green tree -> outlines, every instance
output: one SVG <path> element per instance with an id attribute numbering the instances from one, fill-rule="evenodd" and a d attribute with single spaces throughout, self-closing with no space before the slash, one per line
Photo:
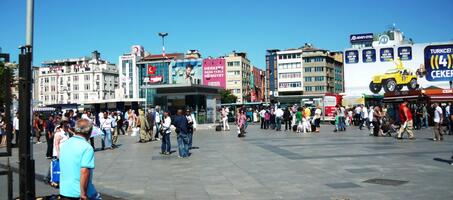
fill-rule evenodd
<path id="1" fill-rule="evenodd" d="M 221 103 L 236 103 L 237 97 L 235 95 L 231 94 L 231 91 L 229 90 L 225 90 L 220 93 L 221 95 Z"/>
<path id="2" fill-rule="evenodd" d="M 9 104 L 11 100 L 11 93 L 10 95 L 11 90 L 10 85 L 11 87 L 12 75 L 12 70 L 9 68 L 5 66 L 3 62 L 0 62 L 0 91 L 3 91 L 1 92 L 0 93 L 0 107 L 2 107 Z"/>

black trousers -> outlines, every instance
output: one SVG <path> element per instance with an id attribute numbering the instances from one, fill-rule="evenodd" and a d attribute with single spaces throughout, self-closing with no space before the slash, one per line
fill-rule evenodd
<path id="1" fill-rule="evenodd" d="M 283 120 L 285 121 L 285 130 L 286 130 L 290 129 L 291 131 L 291 120 L 287 119 Z"/>
<path id="2" fill-rule="evenodd" d="M 265 120 L 262 116 L 260 119 L 261 119 L 261 127 L 259 128 L 264 129 L 265 127 Z"/>
<path id="3" fill-rule="evenodd" d="M 46 156 L 47 157 L 52 157 L 53 151 L 53 139 L 54 141 L 53 132 L 51 137 L 50 138 L 48 133 L 47 132 L 45 136 L 46 140 L 47 147 Z"/>

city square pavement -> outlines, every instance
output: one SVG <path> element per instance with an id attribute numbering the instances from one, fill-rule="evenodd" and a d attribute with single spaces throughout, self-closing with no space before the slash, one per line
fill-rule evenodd
<path id="1" fill-rule="evenodd" d="M 210 199 L 352 199 L 453 199 L 453 168 L 450 164 L 453 147 L 453 136 L 446 136 L 443 142 L 432 142 L 432 128 L 416 132 L 416 140 L 398 140 L 388 137 L 370 137 L 368 131 L 361 131 L 354 127 L 345 132 L 332 132 L 333 126 L 324 125 L 320 134 L 298 134 L 288 131 L 261 130 L 258 125 L 249 125 L 246 138 L 238 138 L 234 130 L 227 132 L 217 132 L 211 127 L 197 131 L 194 137 L 194 145 L 200 149 L 192 150 L 191 158 L 179 159 L 176 152 L 169 156 L 160 155 L 160 142 L 142 144 L 136 143 L 139 138 L 128 136 L 120 136 L 121 146 L 116 150 L 96 151 L 96 167 L 94 175 L 94 183 L 105 199 L 156 199 L 160 200 L 185 199 L 205 200 Z M 34 144 L 34 157 L 36 160 L 37 192 L 40 196 L 59 192 L 38 180 L 47 173 L 49 162 L 44 156 L 45 144 Z M 13 167 L 17 168 L 17 148 L 11 160 Z M 176 151 L 176 141 L 173 134 L 172 141 L 172 149 Z M 3 194 L 5 184 L 2 178 L 0 184 Z M 17 176 L 15 176 L 15 193 L 17 194 Z M 3 158 L 0 163 L 6 164 Z"/>

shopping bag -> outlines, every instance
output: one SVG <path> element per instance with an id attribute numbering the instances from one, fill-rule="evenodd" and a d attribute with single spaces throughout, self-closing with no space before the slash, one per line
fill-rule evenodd
<path id="1" fill-rule="evenodd" d="M 93 126 L 91 135 L 90 137 L 92 138 L 102 136 L 104 135 L 104 133 L 99 127 Z"/>
<path id="2" fill-rule="evenodd" d="M 50 172 L 51 178 L 51 182 L 55 183 L 59 183 L 60 181 L 60 169 L 59 160 L 57 159 L 53 159 L 51 162 L 51 167 L 50 165 L 51 174 Z"/>

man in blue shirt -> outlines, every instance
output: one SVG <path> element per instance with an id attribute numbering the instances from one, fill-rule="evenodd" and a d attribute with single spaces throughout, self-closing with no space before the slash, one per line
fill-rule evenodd
<path id="1" fill-rule="evenodd" d="M 179 109 L 176 116 L 173 124 L 176 128 L 175 132 L 177 133 L 177 137 L 179 153 L 179 157 L 184 158 L 189 156 L 189 152 L 188 145 L 189 141 L 188 130 L 188 123 L 187 119 L 183 114 L 182 110 L 180 109 Z"/>
<path id="2" fill-rule="evenodd" d="M 95 199 L 98 195 L 92 183 L 93 171 L 95 167 L 94 155 L 94 151 L 92 147 L 88 142 L 92 129 L 92 123 L 86 119 L 81 119 L 76 122 L 75 127 L 75 135 L 62 144 L 60 148 L 60 194 L 63 199 Z"/>

